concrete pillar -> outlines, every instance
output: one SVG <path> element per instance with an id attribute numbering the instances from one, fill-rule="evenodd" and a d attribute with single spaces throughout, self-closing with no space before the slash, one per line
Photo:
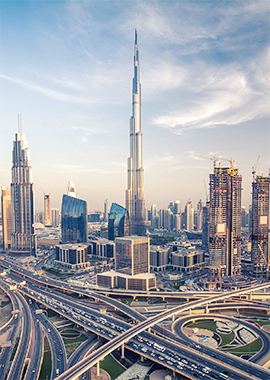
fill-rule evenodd
<path id="1" fill-rule="evenodd" d="M 252 300 L 252 293 L 250 293 L 249 296 L 249 300 Z"/>
<path id="2" fill-rule="evenodd" d="M 193 314 L 192 313 L 191 307 L 189 310 L 189 315 Z"/>
<path id="3" fill-rule="evenodd" d="M 98 360 L 97 365 L 97 376 L 100 376 L 100 363 Z"/>
<path id="4" fill-rule="evenodd" d="M 151 327 L 149 327 L 148 330 L 149 334 L 151 331 Z"/>
<path id="5" fill-rule="evenodd" d="M 174 323 L 175 319 L 175 315 L 172 316 L 172 320 Z"/>
<path id="6" fill-rule="evenodd" d="M 208 304 L 206 304 L 205 307 L 205 314 L 208 314 L 209 313 Z"/>
<path id="7" fill-rule="evenodd" d="M 125 348 L 123 343 L 121 346 L 121 358 L 124 359 L 125 357 L 125 353 L 124 348 Z"/>
<path id="8" fill-rule="evenodd" d="M 141 362 L 145 361 L 144 360 L 144 358 L 141 354 Z"/>

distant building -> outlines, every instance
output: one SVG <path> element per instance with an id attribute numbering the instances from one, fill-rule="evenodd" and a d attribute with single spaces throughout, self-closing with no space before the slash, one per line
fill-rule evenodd
<path id="1" fill-rule="evenodd" d="M 60 213 L 59 209 L 55 208 L 52 208 L 51 211 L 51 218 L 52 226 L 55 227 L 59 227 L 60 223 Z"/>
<path id="2" fill-rule="evenodd" d="M 56 245 L 56 258 L 55 262 L 59 264 L 63 265 L 70 269 L 77 269 L 90 266 L 90 264 L 88 261 L 87 257 L 88 249 L 88 245 L 84 244 L 59 244 L 61 245 Z"/>
<path id="3" fill-rule="evenodd" d="M 2 225 L 3 245 L 3 250 L 7 250 L 11 248 L 11 241 L 12 225 L 11 204 L 11 199 L 10 190 L 9 190 L 4 187 L 2 187 L 1 201 L 2 217 Z"/>
<path id="4" fill-rule="evenodd" d="M 241 227 L 243 228 L 247 227 L 248 223 L 248 213 L 246 209 L 246 207 L 242 207 L 241 212 Z"/>
<path id="5" fill-rule="evenodd" d="M 241 201 L 242 177 L 238 173 L 238 169 L 233 167 L 227 168 L 222 168 L 214 166 L 214 174 L 210 174 L 210 213 L 209 236 L 209 255 L 210 265 L 214 270 L 221 271 L 221 274 L 228 276 L 236 275 L 241 273 Z"/>
<path id="6" fill-rule="evenodd" d="M 103 216 L 104 222 L 108 222 L 108 199 L 105 199 L 104 204 L 104 218 Z"/>
<path id="7" fill-rule="evenodd" d="M 115 256 L 115 244 L 114 242 L 104 238 L 100 238 L 102 239 L 92 240 L 89 242 L 91 247 L 90 254 L 102 258 L 114 258 Z"/>
<path id="8" fill-rule="evenodd" d="M 130 234 L 130 228 L 129 215 L 127 209 L 115 203 L 112 203 L 108 219 L 108 236 L 109 240 L 113 240 L 117 237 L 129 236 Z"/>
<path id="9" fill-rule="evenodd" d="M 192 231 L 194 228 L 194 210 L 193 205 L 191 200 L 188 200 L 185 207 L 185 229 L 188 231 Z"/>
<path id="10" fill-rule="evenodd" d="M 88 222 L 93 223 L 100 223 L 101 219 L 101 212 L 95 212 L 93 213 L 89 213 L 88 216 Z"/>
<path id="11" fill-rule="evenodd" d="M 251 256 L 253 269 L 253 273 L 256 275 L 260 275 L 266 272 L 266 270 L 269 270 L 270 260 L 270 208 L 269 201 L 270 181 L 270 177 L 256 176 L 252 184 L 252 232 L 251 236 L 252 248 L 252 252 Z"/>
<path id="12" fill-rule="evenodd" d="M 150 240 L 148 237 L 132 236 L 125 237 L 115 238 L 115 267 L 117 272 L 119 272 L 134 276 L 134 275 L 142 273 L 150 273 Z"/>
<path id="13" fill-rule="evenodd" d="M 203 203 L 201 199 L 200 199 L 197 205 L 197 218 L 196 225 L 197 231 L 202 231 L 202 222 L 203 216 L 202 218 L 203 210 Z"/>
<path id="14" fill-rule="evenodd" d="M 202 215 L 202 244 L 205 250 L 208 251 L 209 249 L 209 232 L 210 214 L 210 203 L 207 201 L 205 206 L 203 206 Z"/>
<path id="15" fill-rule="evenodd" d="M 155 271 L 161 271 L 166 270 L 169 264 L 169 257 L 170 247 L 151 246 L 150 249 L 150 268 Z"/>
<path id="16" fill-rule="evenodd" d="M 63 244 L 68 243 L 74 244 L 75 243 L 87 243 L 88 239 L 87 218 L 87 205 L 86 201 L 64 194 L 62 199 L 61 218 L 62 242 Z"/>
<path id="17" fill-rule="evenodd" d="M 172 266 L 174 270 L 176 270 L 184 272 L 192 272 L 198 269 L 204 265 L 205 264 L 204 253 L 201 251 L 183 249 L 181 250 L 176 252 L 172 252 L 171 263 Z"/>
<path id="18" fill-rule="evenodd" d="M 130 290 L 147 291 L 156 288 L 156 279 L 154 274 L 150 273 L 146 273 L 134 275 L 133 276 L 113 271 L 106 272 L 97 274 L 97 285 L 101 287 L 112 288 L 118 287 L 126 290 Z"/>
<path id="19" fill-rule="evenodd" d="M 15 139 L 13 143 L 12 164 L 11 198 L 12 222 L 11 245 L 11 252 L 15 254 L 36 254 L 36 237 L 34 227 L 34 193 L 33 189 L 34 185 L 32 179 L 32 168 L 30 165 L 30 153 L 25 134 L 20 131 L 20 132 L 15 133 Z"/>
<path id="20" fill-rule="evenodd" d="M 48 194 L 44 194 L 44 226 L 46 227 L 50 227 L 52 226 L 51 217 L 50 197 L 50 195 Z"/>

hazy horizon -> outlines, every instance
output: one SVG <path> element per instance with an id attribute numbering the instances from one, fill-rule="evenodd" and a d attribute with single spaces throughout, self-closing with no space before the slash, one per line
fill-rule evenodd
<path id="1" fill-rule="evenodd" d="M 67 192 L 68 180 L 74 181 L 78 197 L 87 201 L 88 211 L 103 210 L 104 199 L 124 205 L 127 174 L 126 164 L 129 153 L 129 120 L 131 113 L 135 17 L 137 12 L 138 43 L 140 56 L 142 102 L 143 164 L 145 171 L 145 200 L 148 208 L 155 203 L 158 209 L 167 207 L 170 201 L 180 200 L 182 212 L 189 197 L 196 210 L 198 199 L 206 200 L 204 180 L 208 189 L 209 175 L 213 170 L 213 162 L 196 156 L 217 156 L 235 160 L 243 179 L 242 205 L 247 207 L 251 202 L 252 167 L 260 156 L 257 172 L 267 176 L 270 164 L 269 70 L 269 1 L 226 2 L 200 1 L 68 1 L 22 1 L 2 1 L 0 7 L 0 42 L 1 52 L 0 75 L 0 174 L 1 186 L 10 187 L 12 146 L 17 126 L 18 114 L 22 114 L 22 127 L 29 144 L 35 190 L 36 212 L 43 211 L 43 191 L 51 194 L 51 208 L 60 208 L 62 195 Z M 222 166 L 227 166 L 228 161 L 222 161 Z"/>

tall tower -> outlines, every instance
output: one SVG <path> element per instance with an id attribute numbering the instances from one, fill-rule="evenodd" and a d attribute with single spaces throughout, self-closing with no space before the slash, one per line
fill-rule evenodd
<path id="1" fill-rule="evenodd" d="M 2 223 L 3 243 L 3 249 L 5 250 L 10 249 L 11 245 L 11 236 L 12 228 L 11 207 L 11 199 L 10 190 L 9 190 L 4 187 L 2 187 L 1 205 L 2 211 Z"/>
<path id="2" fill-rule="evenodd" d="M 137 29 L 135 29 L 134 67 L 133 89 L 132 94 L 132 115 L 130 119 L 130 156 L 127 162 L 127 179 L 126 202 L 126 208 L 129 213 L 131 224 L 131 231 L 133 235 L 144 235 L 146 232 L 145 209 L 144 188 L 144 172 L 142 158 L 142 143 L 141 120 L 141 90 L 140 77 L 139 56 L 137 34 Z"/>
<path id="3" fill-rule="evenodd" d="M 270 251 L 270 208 L 269 201 L 270 181 L 270 177 L 256 176 L 252 184 L 252 232 L 251 236 L 252 246 L 252 254 L 251 254 L 253 269 L 254 274 L 259 275 L 263 274 L 268 269 L 269 271 Z"/>
<path id="4" fill-rule="evenodd" d="M 50 227 L 52 226 L 51 219 L 51 214 L 50 199 L 50 195 L 48 194 L 44 194 L 44 223 L 45 227 Z"/>
<path id="5" fill-rule="evenodd" d="M 13 143 L 12 164 L 11 198 L 12 222 L 11 247 L 11 252 L 19 254 L 36 254 L 36 237 L 34 229 L 34 196 L 32 176 L 32 168 L 30 165 L 30 153 L 25 134 L 20 131 L 15 134 L 15 139 Z"/>
<path id="6" fill-rule="evenodd" d="M 241 273 L 241 201 L 242 177 L 238 173 L 238 169 L 233 167 L 227 168 L 223 168 L 214 166 L 214 173 L 210 175 L 210 213 L 209 236 L 209 250 L 210 266 L 219 270 L 226 276 L 230 276 Z"/>

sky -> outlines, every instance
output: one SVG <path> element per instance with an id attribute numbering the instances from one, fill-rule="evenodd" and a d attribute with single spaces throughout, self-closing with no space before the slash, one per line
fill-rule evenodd
<path id="1" fill-rule="evenodd" d="M 60 208 L 62 195 L 67 192 L 68 180 L 74 181 L 78 197 L 87 201 L 89 212 L 103 209 L 103 202 L 107 198 L 110 204 L 116 202 L 124 206 L 127 177 L 126 164 L 129 153 L 129 121 L 131 114 L 135 19 L 137 14 L 137 23 L 142 93 L 143 164 L 145 171 L 145 200 L 149 209 L 154 202 L 158 208 L 166 208 L 170 201 L 180 200 L 182 208 L 190 197 L 195 207 L 199 199 L 205 201 L 210 175 L 213 170 L 213 161 L 197 156 L 233 159 L 243 178 L 242 204 L 247 207 L 251 202 L 252 167 L 257 163 L 257 173 L 267 175 L 270 165 L 270 97 L 269 1 L 256 0 L 216 1 L 175 1 L 88 0 L 28 1 L 0 0 L 0 186 L 10 187 L 12 145 L 18 126 L 18 114 L 22 114 L 22 126 L 30 147 L 37 212 L 43 211 L 43 192 L 51 194 L 51 207 Z M 221 166 L 228 166 L 230 162 L 223 160 Z"/>

